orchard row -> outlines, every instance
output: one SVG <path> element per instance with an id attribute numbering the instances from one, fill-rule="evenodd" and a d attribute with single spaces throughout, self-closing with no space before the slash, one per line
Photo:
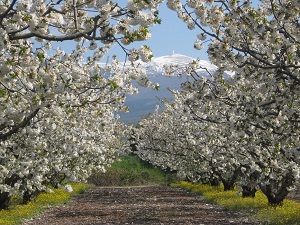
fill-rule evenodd
<path id="1" fill-rule="evenodd" d="M 161 1 L 132 1 L 120 3 L 103 0 L 65 0 L 61 1 L 27 0 L 0 1 L 0 158 L 0 208 L 7 207 L 12 196 L 23 197 L 24 204 L 42 191 L 51 191 L 48 187 L 59 187 L 70 181 L 85 181 L 94 170 L 103 171 L 105 165 L 110 164 L 119 153 L 128 147 L 125 137 L 127 132 L 125 125 L 119 122 L 115 112 L 128 110 L 123 105 L 126 95 L 136 93 L 131 81 L 136 80 L 141 85 L 151 85 L 142 71 L 134 65 L 126 68 L 121 67 L 115 57 L 107 66 L 100 66 L 99 62 L 114 44 L 120 45 L 129 61 L 140 59 L 147 61 L 151 59 L 153 53 L 146 45 L 138 49 L 128 49 L 124 46 L 132 42 L 145 40 L 152 36 L 148 28 L 159 22 L 156 9 Z"/>
<path id="2" fill-rule="evenodd" d="M 244 196 L 254 196 L 256 190 L 260 189 L 267 197 L 270 204 L 280 204 L 289 192 L 299 187 L 300 177 L 300 66 L 300 38 L 299 19 L 300 8 L 299 1 L 260 1 L 258 5 L 253 6 L 249 1 L 189 1 L 183 5 L 178 1 L 168 1 L 169 5 L 187 25 L 191 29 L 198 29 L 200 33 L 195 48 L 199 48 L 200 43 L 209 42 L 208 53 L 209 58 L 219 69 L 207 79 L 199 76 L 197 72 L 200 67 L 198 61 L 191 62 L 186 68 L 172 68 L 173 75 L 186 74 L 190 76 L 189 81 L 183 83 L 181 91 L 172 91 L 174 98 L 171 102 L 165 101 L 163 111 L 156 110 L 150 117 L 141 121 L 133 133 L 137 149 L 136 153 L 142 158 L 156 165 L 176 171 L 184 178 L 196 182 L 216 184 L 223 182 L 225 190 L 233 189 L 237 184 Z"/>

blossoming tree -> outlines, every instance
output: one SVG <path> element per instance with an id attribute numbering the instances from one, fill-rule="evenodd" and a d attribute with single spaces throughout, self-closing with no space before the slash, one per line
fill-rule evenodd
<path id="1" fill-rule="evenodd" d="M 110 163 L 116 150 L 125 145 L 121 138 L 125 134 L 123 125 L 118 122 L 114 112 L 126 110 L 123 106 L 125 96 L 136 91 L 131 84 L 131 79 L 137 79 L 143 86 L 149 83 L 145 77 L 140 75 L 139 70 L 132 68 L 121 69 L 116 58 L 111 65 L 101 67 L 98 63 L 114 44 L 120 45 L 130 62 L 140 58 L 146 62 L 152 58 L 151 50 L 145 46 L 136 50 L 127 49 L 126 45 L 136 41 L 147 40 L 151 35 L 148 27 L 159 22 L 156 10 L 161 1 L 129 1 L 123 5 L 113 1 L 99 0 L 59 0 L 55 1 L 29 0 L 6 0 L 0 2 L 0 115 L 0 149 L 1 153 L 0 166 L 0 207 L 6 207 L 11 194 L 23 195 L 25 203 L 32 194 L 46 189 L 47 184 L 52 183 L 57 185 L 65 178 L 73 180 L 85 180 L 94 168 L 102 169 L 104 164 Z"/>
<path id="2" fill-rule="evenodd" d="M 178 0 L 170 0 L 166 2 L 170 9 L 176 11 L 179 18 L 186 23 L 189 29 L 199 29 L 200 32 L 193 46 L 200 51 L 207 42 L 209 60 L 219 68 L 210 80 L 204 81 L 198 77 L 196 70 L 197 62 L 193 63 L 184 71 L 196 80 L 183 83 L 183 89 L 190 93 L 185 100 L 184 104 L 188 114 L 192 114 L 195 120 L 204 122 L 215 129 L 206 131 L 202 128 L 201 135 L 208 138 L 207 146 L 225 150 L 226 154 L 233 156 L 233 161 L 226 157 L 219 158 L 224 163 L 223 170 L 230 171 L 230 167 L 240 169 L 239 181 L 243 183 L 253 183 L 258 186 L 268 198 L 270 204 L 280 204 L 289 192 L 299 185 L 299 176 L 300 172 L 299 161 L 299 83 L 300 79 L 299 72 L 299 19 L 300 6 L 298 1 L 258 1 L 255 5 L 248 1 L 218 1 L 204 0 L 200 1 L 190 0 L 183 3 Z M 234 71 L 234 76 L 230 78 L 224 78 L 224 71 Z M 182 104 L 176 98 L 174 104 Z"/>

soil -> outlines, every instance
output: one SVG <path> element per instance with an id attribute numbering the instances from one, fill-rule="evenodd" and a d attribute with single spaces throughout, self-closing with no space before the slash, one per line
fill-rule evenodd
<path id="1" fill-rule="evenodd" d="M 164 224 L 181 225 L 224 225 L 259 224 L 259 222 L 246 216 L 246 214 L 229 212 L 223 210 L 219 207 L 205 202 L 202 196 L 197 195 L 178 188 L 173 188 L 166 186 L 139 186 L 135 187 L 96 187 L 76 197 L 69 203 L 59 207 L 55 207 L 47 210 L 37 218 L 25 222 L 24 225 L 74 225 L 123 224 L 141 224 L 166 225 Z"/>

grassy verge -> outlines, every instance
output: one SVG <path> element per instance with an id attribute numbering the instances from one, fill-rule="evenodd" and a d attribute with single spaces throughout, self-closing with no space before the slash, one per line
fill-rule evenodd
<path id="1" fill-rule="evenodd" d="M 100 186 L 131 186 L 146 185 L 165 184 L 169 184 L 176 180 L 176 175 L 170 172 L 164 171 L 142 160 L 139 157 L 132 155 L 126 156 L 121 158 L 113 163 L 110 167 L 106 168 L 106 173 L 94 173 L 94 175 L 90 177 L 89 182 L 95 185 Z"/>
<path id="2" fill-rule="evenodd" d="M 203 195 L 206 200 L 213 203 L 220 205 L 228 210 L 235 211 L 244 211 L 250 215 L 264 222 L 263 224 L 274 225 L 299 225 L 300 217 L 300 204 L 294 201 L 288 200 L 284 200 L 283 205 L 275 208 L 268 205 L 267 199 L 259 190 L 256 194 L 255 198 L 243 198 L 239 195 L 238 195 L 236 190 L 232 191 L 228 191 L 224 192 L 221 186 L 217 187 L 213 187 L 209 185 L 199 184 L 193 184 L 189 182 L 183 182 L 175 183 L 170 186 L 183 188 L 190 191 Z"/>
<path id="3" fill-rule="evenodd" d="M 17 204 L 18 200 L 13 201 L 16 202 L 11 205 L 10 209 L 6 210 L 0 210 L 0 225 L 14 225 L 19 224 L 26 219 L 32 218 L 34 216 L 51 206 L 55 206 L 63 204 L 69 201 L 72 197 L 81 193 L 87 190 L 91 185 L 79 183 L 72 184 L 73 192 L 69 193 L 62 189 L 54 189 L 54 193 L 42 193 L 33 201 L 25 205 L 21 205 Z"/>

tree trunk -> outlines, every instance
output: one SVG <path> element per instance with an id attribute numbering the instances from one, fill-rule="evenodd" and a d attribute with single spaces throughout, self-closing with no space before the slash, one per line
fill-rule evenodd
<path id="1" fill-rule="evenodd" d="M 285 191 L 276 195 L 266 195 L 268 199 L 268 204 L 271 205 L 275 206 L 280 205 L 284 204 L 283 203 L 283 201 L 289 192 L 287 191 Z"/>
<path id="2" fill-rule="evenodd" d="M 1 192 L 0 195 L 0 209 L 7 209 L 9 206 L 10 201 L 11 197 L 10 197 L 8 192 Z"/>
<path id="3" fill-rule="evenodd" d="M 23 197 L 22 204 L 26 204 L 30 202 L 31 200 L 31 194 L 27 191 L 25 191 L 23 195 Z"/>
<path id="4" fill-rule="evenodd" d="M 261 191 L 265 194 L 268 200 L 268 204 L 274 206 L 282 205 L 283 201 L 289 193 L 288 188 L 289 187 L 292 185 L 294 180 L 292 175 L 289 172 L 280 182 L 275 180 L 271 181 L 270 184 L 266 185 L 260 185 L 260 187 Z"/>
<path id="5" fill-rule="evenodd" d="M 219 186 L 220 184 L 220 180 L 217 178 L 212 178 L 210 181 L 210 185 L 213 186 Z"/>
<path id="6" fill-rule="evenodd" d="M 253 197 L 254 199 L 255 195 L 256 191 L 257 191 L 256 187 L 254 187 L 251 185 L 243 185 L 242 188 L 242 196 L 243 198 L 248 197 Z"/>
<path id="7" fill-rule="evenodd" d="M 237 168 L 228 179 L 225 179 L 220 176 L 221 182 L 223 183 L 224 187 L 224 191 L 227 191 L 234 190 L 235 184 L 235 183 L 237 179 L 240 174 L 240 170 L 241 169 Z"/>
<path id="8" fill-rule="evenodd" d="M 281 188 L 278 190 L 277 191 L 272 188 L 272 185 L 265 185 L 260 187 L 262 192 L 265 194 L 268 200 L 268 204 L 274 206 L 282 205 L 283 201 L 288 194 L 289 192 L 285 187 Z"/>
<path id="9" fill-rule="evenodd" d="M 23 195 L 23 199 L 22 204 L 26 204 L 35 199 L 41 192 L 37 190 L 33 192 L 29 192 L 28 190 L 26 191 L 25 191 Z"/>
<path id="10" fill-rule="evenodd" d="M 9 206 L 11 198 L 9 194 L 9 192 L 0 192 L 0 209 L 7 209 Z M 9 185 L 12 187 L 13 187 L 16 182 L 17 182 L 19 178 L 17 175 L 13 175 L 10 177 L 5 179 L 4 184 Z"/>
<path id="11" fill-rule="evenodd" d="M 224 180 L 222 178 L 222 182 L 224 187 L 224 191 L 227 191 L 234 190 L 234 188 L 235 182 L 231 180 L 230 181 Z"/>

